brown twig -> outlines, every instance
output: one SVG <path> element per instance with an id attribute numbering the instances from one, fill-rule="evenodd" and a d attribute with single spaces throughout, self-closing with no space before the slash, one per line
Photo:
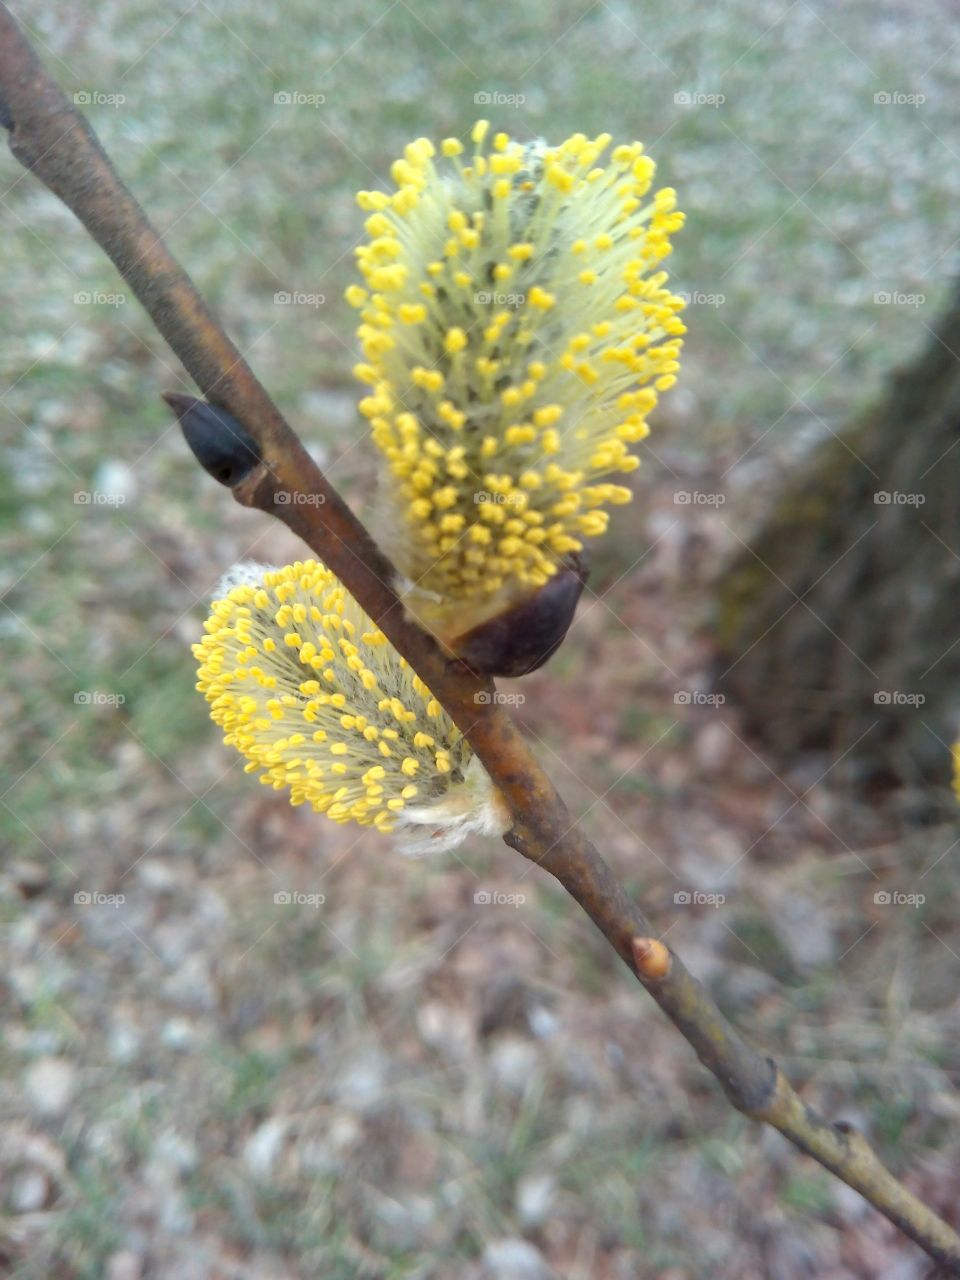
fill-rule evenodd
<path id="1" fill-rule="evenodd" d="M 577 825 L 502 705 L 479 694 L 490 689 L 463 664 L 450 658 L 407 618 L 392 587 L 393 568 L 362 525 L 319 470 L 116 173 L 89 126 L 43 68 L 7 10 L 0 3 L 0 120 L 9 123 L 12 154 L 72 210 L 115 264 L 209 402 L 232 415 L 252 444 L 247 465 L 231 488 L 237 501 L 280 518 L 328 565 L 450 712 L 508 802 L 514 822 L 506 843 L 556 877 L 582 907 L 716 1077 L 731 1103 L 746 1115 L 772 1125 L 864 1197 L 951 1273 L 960 1276 L 960 1236 L 889 1173 L 861 1134 L 828 1122 L 805 1105 L 773 1062 L 746 1044 L 674 953 L 650 936 L 651 928 Z M 311 503 L 275 502 L 280 491 L 315 495 Z"/>

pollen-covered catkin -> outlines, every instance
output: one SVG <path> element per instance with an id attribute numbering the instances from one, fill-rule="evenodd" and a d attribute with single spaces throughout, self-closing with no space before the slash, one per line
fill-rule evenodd
<path id="1" fill-rule="evenodd" d="M 544 585 L 570 555 L 607 528 L 609 506 L 629 501 L 631 490 L 609 478 L 640 465 L 630 447 L 646 436 L 648 413 L 676 378 L 683 328 L 681 299 L 669 291 L 661 264 L 671 251 L 671 237 L 683 224 L 672 188 L 651 192 L 655 166 L 637 142 L 610 148 L 611 137 L 574 135 L 554 148 L 541 142 L 524 145 L 480 122 L 472 130 L 473 154 L 452 137 L 437 148 L 425 137 L 410 144 L 392 169 L 396 192 L 361 191 L 368 241 L 356 250 L 365 285 L 350 285 L 346 297 L 361 313 L 358 335 L 364 358 L 354 371 L 370 390 L 360 403 L 381 456 L 384 481 L 381 537 L 408 584 L 405 602 L 428 623 L 446 611 L 471 624 Z"/>
<path id="2" fill-rule="evenodd" d="M 509 817 L 489 778 L 458 729 L 422 681 L 327 568 L 310 560 L 275 569 L 253 563 L 239 566 L 224 578 L 201 641 L 192 649 L 199 664 L 198 689 L 206 696 L 213 720 L 224 730 L 224 741 L 247 757 L 246 771 L 259 773 L 261 783 L 289 791 L 292 804 L 308 803 L 338 823 L 354 822 L 397 834 L 406 853 L 453 848 L 471 832 L 502 834 Z"/>

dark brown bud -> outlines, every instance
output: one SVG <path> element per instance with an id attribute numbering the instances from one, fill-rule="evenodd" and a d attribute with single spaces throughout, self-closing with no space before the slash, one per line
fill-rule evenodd
<path id="1" fill-rule="evenodd" d="M 241 482 L 261 460 L 259 449 L 256 443 L 239 423 L 226 410 L 193 397 L 174 393 L 164 393 L 163 398 L 177 415 L 186 441 L 203 468 L 217 481 L 231 487 Z"/>
<path id="2" fill-rule="evenodd" d="M 581 555 L 570 559 L 545 585 L 529 596 L 465 633 L 446 641 L 448 647 L 478 675 L 517 677 L 536 670 L 548 660 L 562 643 L 572 622 L 578 602 L 590 571 Z"/>

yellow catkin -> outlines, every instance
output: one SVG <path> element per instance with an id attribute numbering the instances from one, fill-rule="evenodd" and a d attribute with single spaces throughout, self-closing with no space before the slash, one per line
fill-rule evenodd
<path id="1" fill-rule="evenodd" d="M 459 139 L 414 141 L 392 168 L 395 192 L 360 192 L 370 238 L 355 251 L 365 287 L 350 285 L 346 299 L 360 311 L 359 339 L 364 358 L 356 373 L 371 389 L 360 405 L 384 464 L 384 533 L 395 564 L 421 592 L 468 608 L 512 586 L 515 594 L 542 585 L 556 570 L 560 559 L 606 529 L 606 507 L 625 502 L 631 491 L 609 479 L 639 465 L 629 447 L 645 437 L 647 416 L 675 380 L 683 334 L 682 299 L 670 292 L 662 265 L 683 222 L 672 188 L 650 192 L 656 167 L 636 141 L 610 148 L 611 137 L 575 134 L 557 146 L 521 143 L 479 121 L 465 146 Z M 515 527 L 487 537 L 511 519 Z"/>
<path id="2" fill-rule="evenodd" d="M 213 603 L 203 639 L 192 648 L 199 665 L 197 687 L 209 703 L 211 717 L 224 733 L 224 741 L 247 758 L 247 772 L 257 772 L 265 785 L 289 791 L 292 804 L 307 803 L 340 824 L 351 821 L 389 832 L 410 805 L 444 807 L 475 761 L 462 735 L 423 683 L 327 568 L 310 559 L 271 571 L 259 565 L 252 581 L 242 581 Z"/>

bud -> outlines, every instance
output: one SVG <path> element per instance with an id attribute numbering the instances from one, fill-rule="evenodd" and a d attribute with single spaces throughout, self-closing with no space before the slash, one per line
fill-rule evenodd
<path id="1" fill-rule="evenodd" d="M 684 326 L 679 316 L 684 301 L 669 292 L 661 263 L 671 252 L 670 236 L 683 224 L 671 188 L 649 194 L 655 167 L 638 142 L 614 148 L 605 167 L 597 164 L 612 139 L 576 134 L 555 148 L 541 141 L 524 146 L 499 132 L 486 153 L 487 123 L 474 126 L 472 158 L 455 138 L 441 143 L 442 160 L 427 138 L 411 143 L 392 169 L 396 193 L 360 192 L 369 240 L 356 251 L 366 287 L 351 285 L 346 298 L 362 312 L 358 333 L 365 359 L 354 371 L 372 389 L 359 406 L 370 421 L 382 471 L 381 538 L 404 579 L 400 587 L 408 610 L 457 654 L 459 636 L 472 635 L 538 593 L 559 573 L 582 583 L 584 540 L 605 532 L 609 506 L 630 501 L 631 490 L 608 479 L 640 465 L 628 447 L 647 435 L 646 417 L 675 379 Z M 510 643 L 488 641 L 482 672 L 516 675 L 519 662 Z M 541 662 L 561 640 L 570 620 L 548 599 L 539 624 L 552 635 Z"/>
<path id="2" fill-rule="evenodd" d="M 259 447 L 235 418 L 224 409 L 193 397 L 175 393 L 164 393 L 163 397 L 178 418 L 186 441 L 203 468 L 221 484 L 232 486 L 243 480 L 260 460 Z"/>

